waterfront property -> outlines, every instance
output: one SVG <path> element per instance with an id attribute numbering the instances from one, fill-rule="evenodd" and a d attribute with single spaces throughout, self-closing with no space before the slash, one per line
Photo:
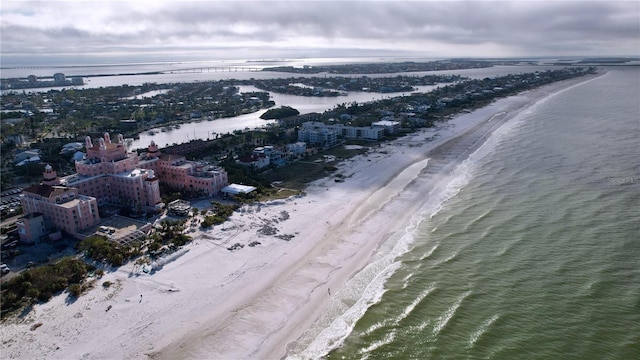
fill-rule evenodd
<path id="1" fill-rule="evenodd" d="M 21 204 L 25 215 L 17 221 L 18 232 L 21 240 L 30 243 L 36 242 L 48 235 L 54 233 L 59 229 L 64 231 L 74 236 L 78 235 L 80 231 L 97 224 L 100 220 L 97 201 L 95 197 L 82 195 L 78 188 L 61 185 L 56 173 L 48 164 L 43 175 L 44 179 L 42 183 L 25 188 L 21 196 Z"/>
<path id="2" fill-rule="evenodd" d="M 334 130 L 327 127 L 324 123 L 315 121 L 309 121 L 303 123 L 301 128 L 298 132 L 298 141 L 302 142 L 306 142 L 311 144 L 315 144 L 319 145 L 323 147 L 331 147 L 337 143 L 337 132 Z"/>
<path id="3" fill-rule="evenodd" d="M 327 125 L 327 129 L 331 129 L 334 131 L 340 136 L 344 138 L 353 139 L 357 139 L 377 141 L 384 137 L 385 129 L 384 127 L 376 127 L 372 126 L 368 127 L 361 127 L 347 126 L 340 124 L 335 124 L 333 125 Z"/>
<path id="4" fill-rule="evenodd" d="M 152 227 L 151 223 L 117 215 L 114 215 L 102 221 L 97 225 L 91 227 L 81 232 L 81 237 L 88 237 L 94 235 L 105 237 L 111 241 L 117 242 L 122 245 L 125 245 L 135 241 L 140 241 L 144 239 Z"/>
<path id="5" fill-rule="evenodd" d="M 222 189 L 222 191 L 225 195 L 226 196 L 230 196 L 232 197 L 239 194 L 248 194 L 256 190 L 257 188 L 252 186 L 237 184 L 234 183 L 227 186 Z"/>
<path id="6" fill-rule="evenodd" d="M 399 131 L 400 127 L 400 121 L 396 121 L 395 118 L 390 117 L 386 117 L 381 120 L 376 122 L 374 122 L 370 125 L 375 128 L 383 128 L 385 132 L 386 133 L 391 134 L 395 134 Z"/>
<path id="7" fill-rule="evenodd" d="M 219 195 L 223 187 L 228 184 L 228 177 L 224 168 L 201 161 L 188 161 L 184 155 L 172 154 L 162 154 L 155 143 L 152 141 L 145 155 L 140 156 L 138 165 L 143 168 L 153 170 L 158 177 L 160 182 L 172 188 L 208 196 L 214 196 Z"/>
<path id="8" fill-rule="evenodd" d="M 81 191 L 97 197 L 100 203 L 111 203 L 151 212 L 160 210 L 164 205 L 161 199 L 158 183 L 162 183 L 174 189 L 193 192 L 208 196 L 218 195 L 223 187 L 227 185 L 228 181 L 226 171 L 221 167 L 202 162 L 188 161 L 185 156 L 174 154 L 162 154 L 157 145 L 152 141 L 146 152 L 140 156 L 126 151 L 122 135 L 118 135 L 118 144 L 112 144 L 106 132 L 103 138 L 98 139 L 99 143 L 94 146 L 89 138 L 86 139 L 87 157 L 81 161 L 76 162 L 77 175 L 68 179 L 67 183 L 82 186 Z"/>
<path id="9" fill-rule="evenodd" d="M 152 142 L 149 146 L 147 153 L 140 156 L 135 153 L 127 152 L 122 135 L 118 135 L 118 143 L 112 143 L 109 134 L 105 133 L 95 145 L 90 137 L 85 138 L 86 157 L 75 162 L 77 174 L 59 178 L 50 165 L 46 165 L 42 183 L 22 190 L 21 201 L 25 216 L 18 221 L 18 228 L 21 240 L 25 242 L 35 242 L 52 232 L 62 230 L 75 237 L 84 237 L 80 232 L 99 223 L 98 206 L 112 204 L 126 207 L 137 212 L 158 212 L 164 207 L 158 184 L 162 182 L 173 188 L 209 196 L 219 195 L 224 187 L 228 185 L 227 173 L 223 168 L 203 162 L 187 161 L 183 155 L 161 154 L 157 146 Z"/>
<path id="10" fill-rule="evenodd" d="M 109 134 L 105 133 L 103 138 L 98 138 L 98 143 L 94 145 L 90 137 L 85 138 L 85 146 L 87 150 L 86 158 L 76 162 L 76 168 L 77 174 L 61 179 L 62 184 L 78 187 L 81 193 L 96 197 L 100 205 L 109 203 L 126 206 L 139 211 L 159 211 L 163 206 L 160 194 L 158 180 L 153 170 L 137 166 L 139 161 L 137 154 L 127 152 L 122 135 L 118 135 L 118 143 L 112 143 Z"/>
<path id="11" fill-rule="evenodd" d="M 316 121 L 309 121 L 303 123 L 301 128 L 298 133 L 298 140 L 327 147 L 330 147 L 336 144 L 338 136 L 343 138 L 369 140 L 377 141 L 383 138 L 386 130 L 390 129 L 398 129 L 399 123 L 384 123 L 378 126 L 360 127 L 350 126 L 339 124 L 327 124 Z"/>

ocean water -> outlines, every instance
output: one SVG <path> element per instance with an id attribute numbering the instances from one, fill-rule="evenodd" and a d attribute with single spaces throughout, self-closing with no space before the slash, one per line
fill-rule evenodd
<path id="1" fill-rule="evenodd" d="M 403 240 L 411 239 L 403 254 L 379 270 L 380 274 L 361 292 L 366 304 L 345 304 L 328 328 L 313 341 L 289 353 L 295 358 L 363 359 L 640 359 L 640 103 L 640 68 L 611 68 L 605 75 L 556 93 L 524 111 L 500 129 L 456 170 L 444 202 L 438 207 L 428 206 L 418 213 Z"/>

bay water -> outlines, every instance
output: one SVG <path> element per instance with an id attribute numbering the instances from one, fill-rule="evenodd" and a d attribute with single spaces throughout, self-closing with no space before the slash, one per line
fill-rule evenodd
<path id="1" fill-rule="evenodd" d="M 397 260 L 394 272 L 380 288 L 380 293 L 342 338 L 306 355 L 337 359 L 640 359 L 640 102 L 640 68 L 611 68 L 606 74 L 556 93 L 527 109 L 500 129 L 464 163 L 464 181 L 456 193 L 437 210 L 416 214 L 419 224 L 412 228 L 412 245 Z"/>
<path id="2" fill-rule="evenodd" d="M 264 68 L 279 66 L 295 66 L 331 64 L 372 63 L 398 60 L 399 59 L 368 58 L 310 59 L 282 59 L 258 61 L 236 60 L 109 64 L 63 66 L 39 66 L 33 67 L 11 66 L 1 67 L 0 72 L 1 78 L 24 78 L 30 75 L 34 75 L 40 78 L 50 78 L 55 73 L 64 73 L 67 77 L 92 75 L 84 78 L 85 84 L 80 86 L 24 89 L 19 91 L 39 93 L 52 90 L 59 91 L 63 89 L 85 89 L 125 85 L 137 86 L 147 83 L 167 84 L 172 83 L 187 83 L 236 79 L 241 80 L 301 77 L 324 77 L 328 74 L 297 74 L 280 72 L 260 71 Z M 196 139 L 206 140 L 214 138 L 218 135 L 229 133 L 239 130 L 262 128 L 274 122 L 260 119 L 266 108 L 256 112 L 212 121 L 194 122 L 182 124 L 180 130 L 169 127 L 162 129 L 161 125 L 152 132 L 143 132 L 129 142 L 129 150 L 144 149 L 153 141 L 160 147 L 187 142 Z M 299 110 L 302 114 L 313 112 L 321 113 L 332 109 L 341 104 L 362 103 L 400 96 L 409 95 L 409 93 L 375 93 L 350 91 L 347 96 L 329 97 L 304 97 L 270 92 L 271 99 L 278 106 L 289 106 Z M 526 65 L 512 66 L 498 65 L 492 67 L 428 72 L 413 72 L 401 74 L 406 76 L 445 75 L 458 75 L 474 79 L 557 69 L 555 65 Z M 240 85 L 240 92 L 263 91 L 253 86 Z M 417 87 L 414 92 L 428 92 L 439 85 Z M 400 75 L 396 73 L 388 74 L 366 74 L 370 77 L 386 77 Z M 434 59 L 403 59 L 413 61 L 431 61 Z M 359 77 L 363 74 L 347 74 L 346 77 Z M 159 92 L 152 92 L 144 95 L 150 97 Z M 146 72 L 158 72 L 150 74 L 142 74 Z M 2 91 L 3 94 L 11 91 Z"/>

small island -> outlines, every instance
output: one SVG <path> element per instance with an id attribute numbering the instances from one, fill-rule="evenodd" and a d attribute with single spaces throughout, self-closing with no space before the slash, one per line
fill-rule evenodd
<path id="1" fill-rule="evenodd" d="M 270 109 L 260 116 L 260 118 L 265 120 L 276 119 L 280 119 L 287 118 L 293 116 L 300 115 L 299 111 L 291 107 L 287 106 L 281 106 L 280 108 L 274 109 Z"/>

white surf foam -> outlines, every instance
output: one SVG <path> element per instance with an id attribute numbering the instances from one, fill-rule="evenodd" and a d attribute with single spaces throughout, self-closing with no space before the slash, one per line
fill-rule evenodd
<path id="1" fill-rule="evenodd" d="M 465 298 L 472 292 L 468 291 L 461 296 L 461 297 L 457 299 L 455 303 L 443 314 L 437 320 L 433 330 L 433 336 L 435 337 L 446 327 L 448 323 L 453 317 Z"/>
<path id="2" fill-rule="evenodd" d="M 441 244 L 437 243 L 430 249 L 430 250 L 425 253 L 420 257 L 420 261 L 422 261 L 430 257 L 433 253 L 439 246 Z"/>
<path id="3" fill-rule="evenodd" d="M 373 342 L 372 344 L 367 347 L 360 350 L 359 352 L 361 355 L 364 354 L 370 353 L 370 352 L 375 350 L 394 341 L 396 336 L 396 330 L 392 330 L 385 334 L 385 335 L 381 340 Z"/>
<path id="4" fill-rule="evenodd" d="M 387 319 L 383 320 L 385 321 L 381 321 L 374 324 L 362 333 L 363 337 L 369 335 L 378 330 L 391 324 L 391 321 Z"/>
<path id="5" fill-rule="evenodd" d="M 474 332 L 471 336 L 468 343 L 469 347 L 472 348 L 481 337 L 489 328 L 496 320 L 498 320 L 499 316 L 500 315 L 496 314 L 484 322 L 477 331 Z"/>
<path id="6" fill-rule="evenodd" d="M 318 335 L 300 354 L 290 356 L 289 359 L 316 359 L 325 355 L 331 350 L 341 344 L 346 336 L 352 331 L 355 324 L 364 314 L 369 307 L 374 304 L 379 302 L 384 292 L 384 284 L 387 278 L 397 270 L 400 266 L 399 262 L 395 262 L 390 264 L 373 279 L 364 290 L 361 297 L 345 312 L 336 318 L 322 331 Z M 350 301 L 348 292 L 340 292 L 336 295 L 340 297 L 347 297 L 342 301 Z M 349 283 L 358 282 L 359 274 Z M 354 284 L 349 284 L 353 290 Z"/>
<path id="7" fill-rule="evenodd" d="M 413 302 L 406 307 L 400 315 L 396 318 L 394 322 L 398 324 L 404 319 L 411 314 L 416 307 L 431 293 L 436 289 L 435 285 L 430 285 L 427 289 L 423 290 Z"/>
<path id="8" fill-rule="evenodd" d="M 343 289 L 343 294 L 362 294 L 354 303 L 352 299 L 344 299 L 341 305 L 353 303 L 347 310 L 342 312 L 329 323 L 326 323 L 330 313 L 335 313 L 337 305 L 330 304 L 328 309 L 320 319 L 308 332 L 317 334 L 305 349 L 297 354 L 289 354 L 288 359 L 316 359 L 321 358 L 342 344 L 344 340 L 352 331 L 356 323 L 364 314 L 369 307 L 381 300 L 385 290 L 384 285 L 390 276 L 401 267 L 401 263 L 396 260 L 399 256 L 409 251 L 414 240 L 415 232 L 422 221 L 430 219 L 441 211 L 445 203 L 459 193 L 471 180 L 478 164 L 485 156 L 493 152 L 502 139 L 510 134 L 520 121 L 518 115 L 493 132 L 488 139 L 453 170 L 440 181 L 440 186 L 436 186 L 430 194 L 429 199 L 411 219 L 410 223 L 404 230 L 404 235 L 397 240 L 391 237 L 395 244 L 381 246 L 379 252 L 384 252 L 374 257 L 376 260 L 347 282 Z M 437 322 L 434 328 L 434 337 L 444 328 L 464 299 L 470 293 L 465 293 Z M 362 220 L 369 217 L 372 209 L 368 209 L 351 220 Z M 362 287 L 363 282 L 367 283 L 366 289 L 360 293 L 357 289 Z M 417 165 L 409 171 L 412 173 L 421 167 Z M 313 327 L 323 327 L 322 332 Z M 422 167 L 428 163 L 421 163 Z M 436 245 L 431 251 L 437 249 Z"/>

